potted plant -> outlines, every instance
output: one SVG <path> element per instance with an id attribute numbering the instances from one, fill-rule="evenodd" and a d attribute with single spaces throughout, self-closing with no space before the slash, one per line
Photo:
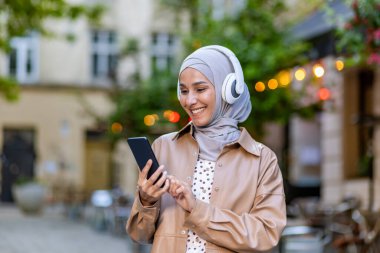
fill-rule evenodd
<path id="1" fill-rule="evenodd" d="M 28 214 L 40 214 L 43 208 L 46 192 L 45 186 L 35 180 L 30 178 L 20 177 L 13 186 L 12 189 L 14 198 L 17 205 L 23 213 Z"/>

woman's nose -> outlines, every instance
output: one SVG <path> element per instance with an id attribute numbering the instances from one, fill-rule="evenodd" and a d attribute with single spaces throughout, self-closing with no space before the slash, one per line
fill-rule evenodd
<path id="1" fill-rule="evenodd" d="M 196 94 L 194 94 L 190 92 L 187 97 L 186 99 L 186 103 L 189 105 L 195 104 L 197 100 L 197 98 Z"/>

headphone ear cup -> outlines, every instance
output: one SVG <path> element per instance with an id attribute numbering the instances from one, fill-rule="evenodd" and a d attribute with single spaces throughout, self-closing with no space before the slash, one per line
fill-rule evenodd
<path id="1" fill-rule="evenodd" d="M 225 102 L 229 104 L 233 104 L 239 97 L 240 96 L 237 92 L 236 89 L 237 81 L 235 73 L 229 73 L 224 80 L 222 87 L 222 97 Z"/>

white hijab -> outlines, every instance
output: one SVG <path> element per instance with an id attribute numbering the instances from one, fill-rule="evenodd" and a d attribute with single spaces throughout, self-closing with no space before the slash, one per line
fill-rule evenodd
<path id="1" fill-rule="evenodd" d="M 205 126 L 200 127 L 194 125 L 194 136 L 198 143 L 200 150 L 200 158 L 210 161 L 216 161 L 224 146 L 227 144 L 237 141 L 240 136 L 240 131 L 237 124 L 245 121 L 251 112 L 251 102 L 248 87 L 244 84 L 244 91 L 236 102 L 232 105 L 225 102 L 222 98 L 222 85 L 225 78 L 228 74 L 234 72 L 232 64 L 226 55 L 216 50 L 208 48 L 200 48 L 188 56 L 183 62 L 180 69 L 179 76 L 183 70 L 190 67 L 195 69 L 202 73 L 215 87 L 216 98 L 216 104 L 211 121 Z"/>

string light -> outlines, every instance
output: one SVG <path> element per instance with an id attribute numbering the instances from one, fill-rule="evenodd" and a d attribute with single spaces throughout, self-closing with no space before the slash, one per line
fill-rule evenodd
<path id="1" fill-rule="evenodd" d="M 257 82 L 255 85 L 255 90 L 258 92 L 263 92 L 265 89 L 265 84 L 262 82 Z"/>
<path id="2" fill-rule="evenodd" d="M 270 79 L 268 82 L 268 88 L 273 90 L 277 88 L 278 87 L 278 83 L 276 79 Z"/>
<path id="3" fill-rule="evenodd" d="M 341 60 L 336 60 L 335 65 L 335 66 L 338 71 L 342 71 L 344 68 L 344 62 Z"/>
<path id="4" fill-rule="evenodd" d="M 324 101 L 330 99 L 331 95 L 331 93 L 329 89 L 325 87 L 323 87 L 319 89 L 318 94 L 319 98 Z"/>
<path id="5" fill-rule="evenodd" d="M 322 77 L 324 75 L 325 71 L 322 65 L 318 64 L 315 64 L 313 67 L 313 71 L 314 75 L 318 78 Z"/>
<path id="6" fill-rule="evenodd" d="M 177 123 L 180 119 L 180 114 L 178 112 L 170 110 L 165 110 L 163 114 L 165 119 L 166 118 L 169 121 L 173 123 Z"/>
<path id="7" fill-rule="evenodd" d="M 269 89 L 273 90 L 278 88 L 278 86 L 285 87 L 289 85 L 292 81 L 292 76 L 290 70 L 282 70 L 277 74 L 275 78 L 270 79 L 267 84 Z M 318 98 L 322 101 L 325 101 L 331 99 L 331 90 L 326 87 L 322 87 L 318 89 L 317 94 Z M 312 66 L 312 72 L 317 78 L 321 78 L 325 75 L 326 71 L 321 63 L 317 63 Z M 294 78 L 299 81 L 305 80 L 307 73 L 304 67 L 298 67 L 294 73 Z M 344 61 L 340 59 L 335 59 L 335 66 L 336 70 L 341 71 L 343 70 L 345 66 Z M 263 92 L 266 88 L 265 84 L 260 81 L 255 84 L 254 88 L 258 92 Z"/>
<path id="8" fill-rule="evenodd" d="M 284 87 L 289 85 L 291 81 L 291 76 L 290 71 L 282 70 L 284 71 L 280 71 L 277 76 L 280 86 Z"/>
<path id="9" fill-rule="evenodd" d="M 165 110 L 163 114 L 164 118 L 169 119 L 170 116 L 172 112 L 171 110 Z"/>
<path id="10" fill-rule="evenodd" d="M 154 116 L 155 121 L 158 121 L 159 120 L 159 116 L 156 114 L 152 114 L 153 118 Z"/>
<path id="11" fill-rule="evenodd" d="M 113 124 L 112 122 L 111 129 L 112 133 L 117 134 L 117 133 L 121 133 L 123 130 L 123 126 L 118 122 L 114 122 Z"/>
<path id="12" fill-rule="evenodd" d="M 304 68 L 298 68 L 295 73 L 295 75 L 294 73 L 296 79 L 299 81 L 300 81 L 304 80 L 306 76 L 306 72 Z"/>
<path id="13" fill-rule="evenodd" d="M 174 111 L 172 111 L 168 119 L 169 121 L 173 123 L 177 123 L 180 119 L 180 114 L 178 112 Z"/>
<path id="14" fill-rule="evenodd" d="M 155 117 L 152 115 L 146 115 L 144 118 L 144 124 L 147 126 L 153 126 L 155 123 Z"/>

